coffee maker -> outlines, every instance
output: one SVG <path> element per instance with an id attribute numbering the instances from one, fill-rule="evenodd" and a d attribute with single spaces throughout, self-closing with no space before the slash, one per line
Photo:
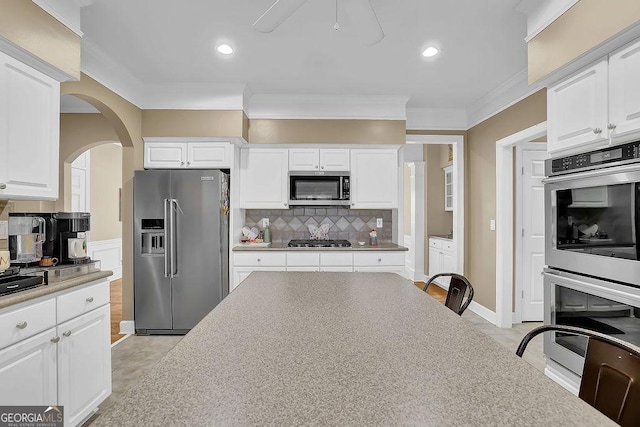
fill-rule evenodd
<path id="1" fill-rule="evenodd" d="M 11 265 L 25 267 L 37 265 L 43 255 L 43 247 L 46 237 L 46 220 L 42 217 L 40 213 L 10 213 L 9 216 L 8 226 L 10 259 Z"/>
<path id="2" fill-rule="evenodd" d="M 60 212 L 54 215 L 56 223 L 58 237 L 59 261 L 62 264 L 86 264 L 91 262 L 91 258 L 87 255 L 87 239 L 86 232 L 90 231 L 90 213 L 76 212 Z"/>

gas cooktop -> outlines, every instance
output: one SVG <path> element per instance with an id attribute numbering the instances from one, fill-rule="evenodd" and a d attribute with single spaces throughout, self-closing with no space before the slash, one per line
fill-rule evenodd
<path id="1" fill-rule="evenodd" d="M 346 240 L 292 240 L 288 243 L 288 247 L 351 247 L 351 243 Z"/>

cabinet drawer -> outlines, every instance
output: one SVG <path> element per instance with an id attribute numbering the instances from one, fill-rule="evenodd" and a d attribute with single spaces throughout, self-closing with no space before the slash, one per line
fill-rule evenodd
<path id="1" fill-rule="evenodd" d="M 55 299 L 53 298 L 24 307 L 6 312 L 0 316 L 0 348 L 2 348 L 15 343 L 56 325 L 56 308 Z"/>
<path id="2" fill-rule="evenodd" d="M 313 266 L 317 267 L 319 265 L 320 253 L 300 253 L 288 252 L 286 257 L 287 261 L 287 267 L 292 266 Z"/>
<path id="3" fill-rule="evenodd" d="M 234 254 L 234 265 L 241 266 L 286 266 L 286 254 L 283 252 L 279 253 L 257 252 L 255 253 L 240 253 Z"/>
<path id="4" fill-rule="evenodd" d="M 87 286 L 58 297 L 57 302 L 58 323 L 63 322 L 77 316 L 88 312 L 109 303 L 110 296 L 109 281 L 104 281 L 99 283 Z"/>
<path id="5" fill-rule="evenodd" d="M 361 253 L 354 253 L 354 267 L 363 266 L 379 266 L 404 265 L 405 261 L 405 257 L 404 252 L 379 252 L 371 251 L 373 252 Z"/>
<path id="6" fill-rule="evenodd" d="M 320 264 L 323 266 L 347 266 L 352 267 L 353 263 L 353 254 L 348 252 L 341 252 L 331 253 L 328 252 L 320 254 Z"/>
<path id="7" fill-rule="evenodd" d="M 430 238 L 429 241 L 429 247 L 440 249 L 442 248 L 442 242 L 440 239 L 436 239 Z"/>
<path id="8" fill-rule="evenodd" d="M 453 250 L 453 243 L 448 241 L 442 241 L 442 249 L 447 251 L 452 252 Z"/>

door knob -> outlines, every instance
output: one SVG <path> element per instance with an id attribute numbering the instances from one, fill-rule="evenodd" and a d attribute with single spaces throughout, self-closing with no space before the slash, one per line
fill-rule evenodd
<path id="1" fill-rule="evenodd" d="M 188 160 L 187 165 L 187 166 L 191 166 L 189 165 L 191 164 Z"/>
<path id="2" fill-rule="evenodd" d="M 181 166 L 184 166 L 185 162 L 183 162 L 185 161 L 181 162 Z"/>
<path id="3" fill-rule="evenodd" d="M 326 167 L 322 166 L 321 169 L 324 169 Z"/>

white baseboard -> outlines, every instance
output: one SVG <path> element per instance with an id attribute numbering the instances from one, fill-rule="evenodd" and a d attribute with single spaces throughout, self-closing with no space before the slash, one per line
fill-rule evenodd
<path id="1" fill-rule="evenodd" d="M 121 321 L 120 324 L 120 334 L 134 334 L 135 332 L 135 326 L 134 321 Z"/>
<path id="2" fill-rule="evenodd" d="M 553 361 L 548 358 L 545 370 L 545 375 L 576 396 L 579 394 L 579 390 L 581 379 L 579 376 Z"/>
<path id="3" fill-rule="evenodd" d="M 496 325 L 497 321 L 497 316 L 495 312 L 481 305 L 474 301 L 472 301 L 468 308 L 470 310 L 494 325 Z"/>
<path id="4" fill-rule="evenodd" d="M 109 270 L 113 271 L 113 275 L 108 279 L 112 281 L 120 279 L 122 276 L 122 239 L 109 239 L 111 240 L 92 241 L 88 242 L 88 255 L 94 260 L 100 260 L 100 268 L 103 270 Z"/>

